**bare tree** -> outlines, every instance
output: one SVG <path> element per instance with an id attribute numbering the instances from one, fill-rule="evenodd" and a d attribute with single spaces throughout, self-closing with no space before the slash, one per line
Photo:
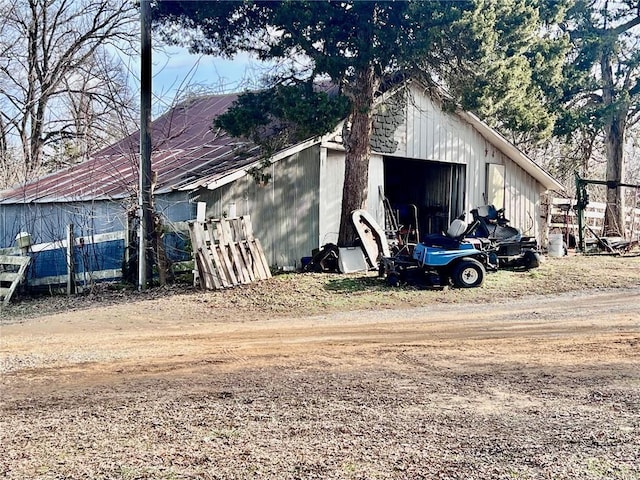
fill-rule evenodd
<path id="1" fill-rule="evenodd" d="M 71 135 L 62 135 L 54 144 L 54 154 L 47 157 L 49 167 L 62 167 L 85 160 L 93 152 L 126 136 L 137 127 L 137 99 L 126 86 L 127 82 L 126 74 L 121 63 L 105 53 L 98 53 L 86 61 L 85 65 L 63 81 L 66 92 L 59 97 L 57 112 L 67 117 L 58 117 L 56 121 L 64 123 Z"/>
<path id="2" fill-rule="evenodd" d="M 81 159 L 94 145 L 89 140 L 114 134 L 113 124 L 119 113 L 131 106 L 131 98 L 120 93 L 126 91 L 126 80 L 122 72 L 109 58 L 108 47 L 121 48 L 137 38 L 137 10 L 131 0 L 0 0 L 0 23 L 2 30 L 0 45 L 0 143 L 6 153 L 1 159 L 20 164 L 22 180 L 28 180 L 48 167 L 47 161 L 64 151 Z M 16 145 L 13 156 L 8 154 L 11 145 Z"/>

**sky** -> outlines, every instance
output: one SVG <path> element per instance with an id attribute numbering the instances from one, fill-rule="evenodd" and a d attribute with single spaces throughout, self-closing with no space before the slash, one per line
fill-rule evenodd
<path id="1" fill-rule="evenodd" d="M 227 59 L 197 54 L 190 54 L 187 49 L 179 47 L 154 46 L 152 64 L 153 74 L 152 81 L 153 101 L 154 105 L 153 114 L 157 116 L 165 111 L 178 99 L 188 93 L 225 93 L 241 91 L 257 85 L 261 76 L 265 71 L 265 67 L 256 60 L 245 54 L 240 54 L 232 59 Z M 125 63 L 129 73 L 129 83 L 134 92 L 139 91 L 140 63 L 139 58 L 131 58 Z"/>

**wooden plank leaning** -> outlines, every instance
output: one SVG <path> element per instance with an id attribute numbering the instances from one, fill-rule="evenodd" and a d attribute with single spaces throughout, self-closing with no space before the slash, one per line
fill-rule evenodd
<path id="1" fill-rule="evenodd" d="M 217 249 L 217 255 L 219 256 L 228 285 L 229 286 L 234 286 L 240 284 L 235 273 L 231 259 L 229 255 L 228 247 L 221 229 L 220 221 L 214 220 L 207 223 L 208 229 L 212 244 L 212 251 L 214 248 L 214 244 Z"/>
<path id="2" fill-rule="evenodd" d="M 197 223 L 190 223 L 189 226 L 195 260 L 197 265 L 202 287 L 208 289 L 217 288 L 221 288 L 222 284 L 214 267 L 211 251 L 205 237 L 203 224 Z"/>
<path id="3" fill-rule="evenodd" d="M 224 218 L 219 221 L 219 229 L 222 241 L 227 245 L 227 249 L 230 255 L 238 283 L 246 284 L 250 283 L 250 280 L 244 260 L 240 254 L 237 242 L 234 239 L 228 220 Z"/>
<path id="4" fill-rule="evenodd" d="M 251 231 L 250 219 L 246 216 L 241 217 L 241 226 L 245 240 L 245 246 L 251 259 L 252 259 L 251 266 L 255 276 L 259 280 L 268 279 L 267 274 L 254 241 L 246 233 Z M 250 226 L 247 228 L 247 223 Z"/>
<path id="5" fill-rule="evenodd" d="M 237 217 L 229 220 L 229 224 L 232 235 L 234 237 L 245 267 L 245 274 L 252 283 L 259 279 L 254 270 L 254 262 L 249 249 L 248 248 L 248 243 L 245 238 L 240 218 Z"/>
<path id="6" fill-rule="evenodd" d="M 213 228 L 211 222 L 206 222 L 201 224 L 203 229 L 203 235 L 207 241 L 208 249 L 212 263 L 212 264 L 220 283 L 221 284 L 215 288 L 226 288 L 231 287 L 234 285 L 231 281 L 227 273 L 227 268 L 219 253 L 219 247 L 218 247 Z"/>
<path id="7" fill-rule="evenodd" d="M 211 220 L 204 222 L 189 222 L 189 229 L 191 237 L 194 258 L 200 278 L 201 288 L 210 289 L 226 288 L 242 284 L 246 284 L 270 278 L 271 274 L 264 252 L 258 240 L 254 237 L 249 216 L 231 219 Z"/>
<path id="8" fill-rule="evenodd" d="M 0 255 L 0 265 L 8 265 L 18 270 L 14 271 L 3 271 L 0 280 L 0 287 L 2 283 L 10 283 L 10 287 L 4 287 L 0 288 L 0 296 L 3 300 L 4 305 L 8 304 L 17 287 L 23 278 L 31 258 L 26 256 L 18 256 Z M 5 270 L 4 266 L 1 270 Z"/>
<path id="9" fill-rule="evenodd" d="M 254 243 L 248 240 L 243 240 L 243 247 L 247 255 L 250 259 L 249 266 L 256 280 L 263 280 L 267 278 L 266 273 L 264 269 L 262 261 L 259 259 L 259 255 Z"/>
<path id="10" fill-rule="evenodd" d="M 242 220 L 243 230 L 251 252 L 254 253 L 254 257 L 258 266 L 258 269 L 261 273 L 260 279 L 266 279 L 271 278 L 271 274 L 269 265 L 261 245 L 258 239 L 254 237 L 250 217 L 251 216 L 247 215 L 241 217 Z"/>

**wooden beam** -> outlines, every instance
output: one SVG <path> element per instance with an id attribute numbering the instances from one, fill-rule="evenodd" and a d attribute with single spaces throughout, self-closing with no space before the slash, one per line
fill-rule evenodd
<path id="1" fill-rule="evenodd" d="M 6 265 L 15 270 L 17 266 L 17 271 L 10 272 L 4 271 L 3 274 L 3 283 L 10 283 L 10 286 L 6 287 L 0 287 L 0 296 L 3 300 L 4 305 L 8 304 L 17 287 L 23 278 L 31 258 L 27 256 L 14 257 L 10 256 L 4 256 L 0 256 L 0 266 L 3 266 L 2 270 L 6 270 L 4 266 Z"/>

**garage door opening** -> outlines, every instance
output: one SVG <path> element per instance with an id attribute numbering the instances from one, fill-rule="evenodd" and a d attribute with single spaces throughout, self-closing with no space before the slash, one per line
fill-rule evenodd
<path id="1" fill-rule="evenodd" d="M 419 240 L 428 234 L 446 231 L 451 221 L 464 212 L 465 198 L 466 167 L 462 164 L 456 164 L 389 157 L 384 157 L 385 195 L 400 224 L 406 228 L 416 229 L 414 211 L 417 211 L 417 225 L 419 233 Z"/>

